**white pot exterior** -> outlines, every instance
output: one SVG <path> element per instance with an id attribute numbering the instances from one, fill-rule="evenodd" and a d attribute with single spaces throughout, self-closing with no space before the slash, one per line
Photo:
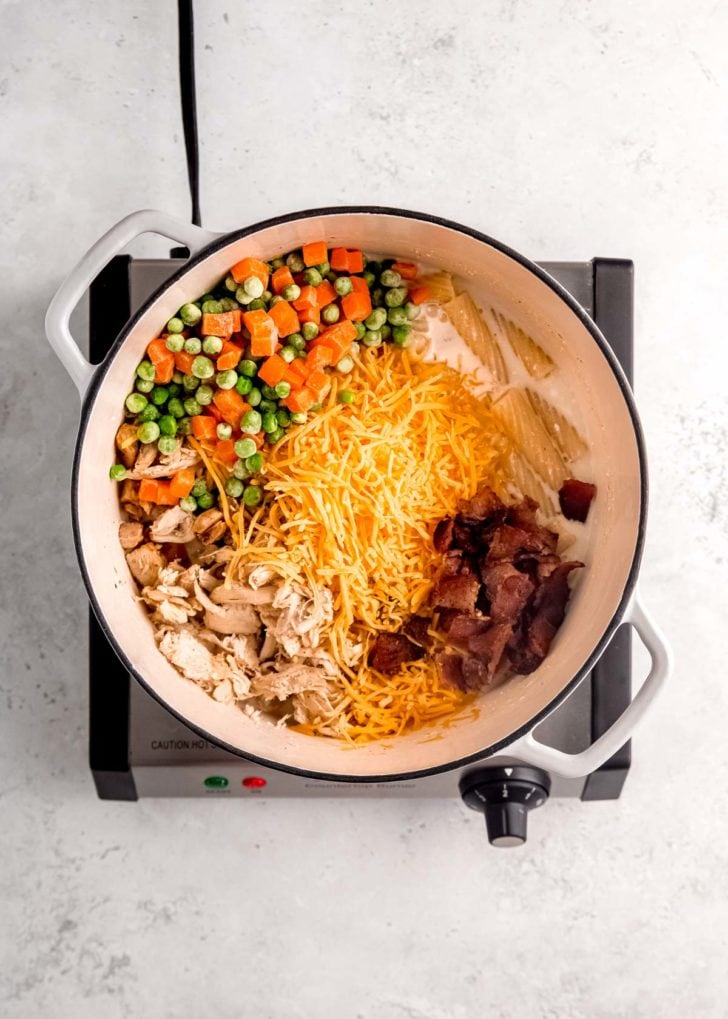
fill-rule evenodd
<path id="1" fill-rule="evenodd" d="M 148 689 L 188 725 L 227 748 L 276 767 L 344 780 L 393 778 L 454 766 L 504 747 L 528 731 L 561 701 L 601 650 L 624 612 L 637 570 L 644 523 L 644 467 L 635 415 L 623 376 L 593 325 L 553 281 L 520 257 L 456 225 L 394 212 L 333 210 L 293 217 L 222 239 L 201 252 L 137 315 L 94 379 L 84 408 L 74 478 L 75 526 L 79 556 L 94 607 L 120 655 Z M 309 737 L 248 718 L 238 708 L 219 704 L 175 671 L 157 649 L 147 614 L 139 602 L 117 535 L 120 516 L 116 485 L 108 479 L 108 467 L 114 457 L 114 438 L 134 371 L 147 345 L 181 304 L 209 290 L 244 255 L 269 259 L 304 242 L 321 237 L 333 246 L 355 247 L 446 267 L 465 279 L 473 296 L 487 307 L 493 302 L 527 331 L 537 335 L 557 363 L 562 384 L 572 391 L 570 410 L 588 440 L 599 494 L 590 512 L 591 543 L 587 565 L 576 584 L 565 621 L 544 664 L 532 675 L 516 677 L 479 697 L 477 706 L 445 725 L 354 749 L 339 741 Z"/>

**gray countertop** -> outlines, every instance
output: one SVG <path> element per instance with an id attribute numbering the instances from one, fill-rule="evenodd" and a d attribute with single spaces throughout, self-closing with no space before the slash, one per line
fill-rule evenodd
<path id="1" fill-rule="evenodd" d="M 674 680 L 634 742 L 634 764 L 620 802 L 553 802 L 533 822 L 527 847 L 508 853 L 488 849 L 479 818 L 454 801 L 98 802 L 86 764 L 86 601 L 69 533 L 69 474 L 78 410 L 75 390 L 44 342 L 43 311 L 64 274 L 104 229 L 136 207 L 158 207 L 185 218 L 188 204 L 177 92 L 175 4 L 134 1 L 110 5 L 38 1 L 1 8 L 5 58 L 0 72 L 3 308 L 2 548 L 2 951 L 0 1012 L 15 1017 L 219 1016 L 414 1019 L 725 1016 L 728 928 L 726 679 L 721 633 L 725 631 L 728 512 L 725 303 L 726 255 L 726 8 L 711 1 L 595 4 L 324 2 L 266 4 L 198 2 L 198 64 L 204 222 L 214 229 L 232 228 L 289 210 L 336 203 L 376 203 L 431 211 L 478 227 L 538 260 L 625 256 L 637 263 L 636 387 L 651 459 L 651 518 L 640 589 L 675 646 Z M 162 254 L 162 243 L 149 241 L 134 250 Z"/>

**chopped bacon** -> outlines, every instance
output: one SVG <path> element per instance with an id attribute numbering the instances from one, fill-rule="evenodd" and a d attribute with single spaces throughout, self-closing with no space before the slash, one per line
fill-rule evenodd
<path id="1" fill-rule="evenodd" d="M 451 548 L 453 536 L 453 529 L 454 523 L 452 518 L 446 517 L 439 521 L 435 529 L 433 537 L 433 543 L 436 550 L 441 553 L 447 552 Z"/>
<path id="2" fill-rule="evenodd" d="M 427 617 L 418 615 L 414 615 L 409 618 L 402 628 L 404 634 L 413 642 L 424 648 L 429 648 L 432 643 L 432 639 L 428 631 L 431 625 L 431 619 Z"/>
<path id="3" fill-rule="evenodd" d="M 387 675 L 393 675 L 407 662 L 419 659 L 424 656 L 423 648 L 414 643 L 403 634 L 397 633 L 382 632 L 377 635 L 369 654 L 369 663 L 372 668 Z"/>
<path id="4" fill-rule="evenodd" d="M 559 492 L 559 502 L 562 514 L 568 519 L 582 522 L 586 522 L 591 503 L 596 494 L 596 485 L 574 479 L 567 479 L 563 484 Z"/>
<path id="5" fill-rule="evenodd" d="M 436 585 L 434 592 L 434 603 L 436 607 L 457 609 L 464 612 L 473 612 L 480 589 L 480 583 L 474 575 L 462 573 L 456 576 L 442 576 Z"/>
<path id="6" fill-rule="evenodd" d="M 529 576 L 517 570 L 511 562 L 503 561 L 489 566 L 482 574 L 490 604 L 490 614 L 495 622 L 503 622 L 513 625 L 518 621 L 535 589 L 535 585 Z"/>

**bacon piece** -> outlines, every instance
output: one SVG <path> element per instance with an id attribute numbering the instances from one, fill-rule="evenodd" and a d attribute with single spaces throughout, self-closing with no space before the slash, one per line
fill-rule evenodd
<path id="1" fill-rule="evenodd" d="M 475 576 L 465 573 L 455 576 L 442 576 L 437 583 L 434 592 L 434 603 L 436 607 L 457 609 L 463 612 L 470 613 L 474 611 L 481 584 Z"/>
<path id="2" fill-rule="evenodd" d="M 507 623 L 511 626 L 517 623 L 535 589 L 535 584 L 529 576 L 521 572 L 509 561 L 502 561 L 491 565 L 481 573 L 490 603 L 490 615 L 495 622 Z"/>
<path id="3" fill-rule="evenodd" d="M 410 640 L 403 634 L 382 632 L 377 635 L 369 654 L 369 663 L 372 668 L 387 675 L 393 675 L 407 662 L 417 660 L 424 657 L 424 650 Z"/>
<path id="4" fill-rule="evenodd" d="M 562 514 L 568 519 L 582 522 L 586 522 L 591 503 L 596 494 L 597 489 L 595 485 L 575 479 L 567 479 L 563 484 L 559 492 L 559 502 Z"/>
<path id="5" fill-rule="evenodd" d="M 552 641 L 565 616 L 566 607 L 570 594 L 568 578 L 572 570 L 583 567 L 583 563 L 572 561 L 553 566 L 548 563 L 548 575 L 544 577 L 534 596 L 530 617 L 511 649 L 510 655 L 512 663 L 519 673 L 529 673 L 539 666 L 549 652 Z"/>
<path id="6" fill-rule="evenodd" d="M 492 489 L 485 485 L 481 485 L 471 499 L 460 504 L 459 509 L 459 515 L 474 521 L 484 521 L 505 509 L 504 504 Z"/>
<path id="7" fill-rule="evenodd" d="M 445 652 L 437 652 L 434 657 L 442 681 L 447 685 L 457 689 L 464 690 L 463 666 L 464 660 L 462 656 Z"/>
<path id="8" fill-rule="evenodd" d="M 413 615 L 407 620 L 402 629 L 404 634 L 413 642 L 424 648 L 429 648 L 433 642 L 428 632 L 431 625 L 431 619 L 427 617 L 419 615 Z"/>
<path id="9" fill-rule="evenodd" d="M 439 521 L 435 529 L 433 537 L 433 543 L 437 552 L 443 553 L 449 551 L 452 546 L 454 522 L 452 518 L 446 517 Z"/>

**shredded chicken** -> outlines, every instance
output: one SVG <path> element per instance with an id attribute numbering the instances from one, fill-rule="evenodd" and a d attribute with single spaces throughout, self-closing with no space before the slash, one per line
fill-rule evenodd
<path id="1" fill-rule="evenodd" d="M 157 581 L 159 572 L 166 564 L 165 560 L 157 546 L 149 542 L 127 553 L 126 559 L 133 576 L 142 587 L 153 586 Z"/>
<path id="2" fill-rule="evenodd" d="M 129 423 L 124 423 L 119 428 L 116 434 L 115 441 L 116 447 L 120 454 L 122 462 L 127 469 L 131 468 L 135 463 L 136 458 L 139 445 L 137 437 L 138 428 L 135 424 Z"/>
<path id="3" fill-rule="evenodd" d="M 151 529 L 151 536 L 153 540 L 162 543 L 184 544 L 192 539 L 194 535 L 194 517 L 177 506 L 172 506 L 164 511 L 154 522 Z"/>
<path id="4" fill-rule="evenodd" d="M 186 446 L 179 446 L 173 453 L 164 455 L 160 459 L 158 463 L 140 467 L 138 463 L 134 463 L 134 468 L 126 476 L 131 480 L 140 480 L 144 478 L 159 478 L 170 477 L 181 469 L 193 467 L 198 463 L 199 458 L 196 451 Z M 151 449 L 156 452 L 156 447 L 151 443 Z"/>
<path id="5" fill-rule="evenodd" d="M 215 508 L 211 508 L 201 513 L 194 521 L 194 534 L 198 536 L 200 540 L 209 545 L 213 544 L 222 538 L 225 533 L 227 526 L 220 511 Z"/>
<path id="6" fill-rule="evenodd" d="M 122 522 L 119 528 L 119 538 L 121 546 L 125 551 L 129 551 L 137 547 L 143 541 L 144 535 L 144 528 L 142 524 L 138 522 Z"/>

